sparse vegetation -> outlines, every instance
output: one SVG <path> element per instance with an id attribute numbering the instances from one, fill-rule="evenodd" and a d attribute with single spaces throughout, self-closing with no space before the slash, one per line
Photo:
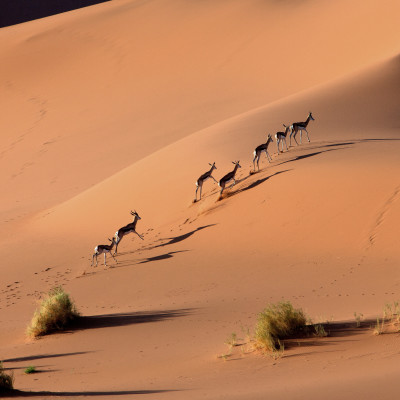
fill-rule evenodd
<path id="1" fill-rule="evenodd" d="M 354 316 L 356 321 L 356 327 L 360 327 L 361 326 L 361 322 L 363 318 L 363 314 L 362 313 L 358 314 L 357 312 L 354 312 Z"/>
<path id="2" fill-rule="evenodd" d="M 39 308 L 35 313 L 27 330 L 27 334 L 32 337 L 35 337 L 48 334 L 53 331 L 62 330 L 74 319 L 78 317 L 79 315 L 74 304 L 67 293 L 65 293 L 62 287 L 56 287 L 49 292 L 41 302 Z"/>
<path id="3" fill-rule="evenodd" d="M 225 342 L 228 346 L 232 348 L 232 347 L 236 346 L 237 342 L 237 335 L 234 331 L 227 339 Z"/>
<path id="4" fill-rule="evenodd" d="M 217 358 L 221 358 L 225 361 L 230 357 L 232 356 L 232 347 L 228 352 L 218 355 Z"/>
<path id="5" fill-rule="evenodd" d="M 384 329 L 384 319 L 383 317 L 381 322 L 379 318 L 377 318 L 377 322 L 374 329 L 374 335 L 381 335 L 383 333 Z"/>
<path id="6" fill-rule="evenodd" d="M 318 337 L 322 338 L 330 335 L 329 326 L 330 321 L 320 318 L 318 323 L 313 323 L 313 320 L 307 318 L 302 309 L 295 309 L 289 301 L 273 304 L 269 304 L 258 316 L 254 334 L 250 334 L 250 328 L 245 329 L 242 325 L 242 331 L 246 339 L 238 339 L 236 333 L 232 333 L 225 342 L 229 349 L 226 353 L 217 357 L 226 360 L 233 355 L 235 347 L 239 348 L 242 355 L 258 350 L 269 353 L 272 358 L 277 359 L 283 357 L 285 349 L 285 343 L 290 346 L 296 341 L 296 339 L 313 337 Z M 380 335 L 386 333 L 400 332 L 400 302 L 386 303 L 383 312 L 382 318 L 377 318 L 375 326 L 371 326 L 375 335 Z M 356 323 L 356 328 L 360 327 L 365 315 L 361 313 L 354 312 L 354 316 Z M 302 345 L 297 339 L 297 345 Z"/>
<path id="7" fill-rule="evenodd" d="M 315 332 L 314 335 L 318 337 L 324 337 L 328 336 L 328 334 L 325 329 L 324 325 L 321 323 L 313 325 L 314 327 Z"/>
<path id="8" fill-rule="evenodd" d="M 397 302 L 393 302 L 393 304 L 389 303 L 386 304 L 383 313 L 383 317 L 387 320 L 394 325 L 398 325 L 400 322 L 400 310 L 399 303 Z"/>
<path id="9" fill-rule="evenodd" d="M 295 309 L 289 301 L 270 304 L 258 315 L 257 323 L 255 329 L 254 335 L 250 335 L 250 329 L 241 328 L 246 338 L 245 340 L 238 339 L 236 333 L 232 333 L 225 342 L 230 351 L 217 357 L 227 359 L 232 356 L 234 347 L 240 347 L 241 354 L 247 354 L 256 350 L 267 352 L 275 359 L 283 357 L 285 349 L 284 340 L 310 336 L 323 337 L 329 336 L 324 323 L 320 323 L 314 324 L 311 320 L 307 320 L 306 316 L 301 309 Z"/>
<path id="10" fill-rule="evenodd" d="M 228 347 L 228 352 L 220 355 L 217 357 L 225 360 L 226 361 L 231 355 L 232 357 L 233 346 L 234 348 L 237 344 L 237 335 L 234 331 L 226 340 L 225 343 Z"/>
<path id="11" fill-rule="evenodd" d="M 306 317 L 301 309 L 295 309 L 290 302 L 281 302 L 277 304 L 270 304 L 258 315 L 258 319 L 255 331 L 255 347 L 262 350 L 273 351 L 271 352 L 283 351 L 284 346 L 283 345 L 282 340 L 296 334 L 303 333 L 306 331 Z"/>
<path id="12" fill-rule="evenodd" d="M 374 329 L 374 335 L 380 335 L 385 333 L 385 324 L 389 333 L 394 331 L 399 332 L 400 330 L 399 326 L 400 322 L 400 308 L 398 302 L 394 302 L 392 303 L 387 303 L 384 308 L 382 317 L 381 319 L 377 318 L 377 322 Z"/>
<path id="13" fill-rule="evenodd" d="M 7 374 L 4 370 L 3 364 L 0 360 L 0 397 L 2 397 L 2 394 L 10 391 L 13 390 L 13 386 L 14 380 L 13 374 Z"/>
<path id="14" fill-rule="evenodd" d="M 36 366 L 29 366 L 24 370 L 25 374 L 29 374 L 36 373 L 37 371 L 35 367 Z"/>

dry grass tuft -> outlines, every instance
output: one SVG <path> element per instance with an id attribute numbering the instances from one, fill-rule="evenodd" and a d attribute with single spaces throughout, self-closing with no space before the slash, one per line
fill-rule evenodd
<path id="1" fill-rule="evenodd" d="M 42 336 L 55 331 L 63 330 L 71 321 L 79 316 L 75 306 L 67 293 L 60 287 L 53 288 L 41 302 L 38 311 L 37 309 L 27 330 L 27 334 L 32 337 Z"/>
<path id="2" fill-rule="evenodd" d="M 374 329 L 374 335 L 380 335 L 384 333 L 391 333 L 400 331 L 400 307 L 398 302 L 394 302 L 393 304 L 389 303 L 386 304 L 383 311 L 382 319 L 377 318 L 377 322 Z"/>
<path id="3" fill-rule="evenodd" d="M 2 362 L 0 362 L 0 396 L 1 398 L 3 393 L 4 394 L 12 390 L 13 390 L 13 386 L 14 380 L 13 374 L 7 374 L 4 370 L 4 368 Z"/>
<path id="4" fill-rule="evenodd" d="M 284 350 L 282 340 L 296 334 L 304 333 L 306 330 L 306 317 L 301 309 L 295 309 L 290 302 L 281 302 L 277 304 L 270 304 L 258 315 L 258 319 L 255 331 L 255 347 L 262 350 L 275 352 Z"/>

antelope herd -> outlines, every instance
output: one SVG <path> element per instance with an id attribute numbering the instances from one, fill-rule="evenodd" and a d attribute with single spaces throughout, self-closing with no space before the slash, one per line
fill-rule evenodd
<path id="1" fill-rule="evenodd" d="M 117 231 L 112 239 L 107 239 L 112 243 L 109 245 L 96 245 L 92 260 L 92 266 L 95 259 L 97 267 L 97 256 L 104 253 L 104 265 L 107 266 L 106 261 L 106 253 L 110 253 L 117 264 L 115 256 L 117 253 L 118 245 L 124 236 L 132 232 L 136 234 L 143 240 L 143 236 L 136 231 L 137 222 L 141 219 L 139 215 L 136 211 L 130 211 L 134 221 L 117 230 Z M 233 170 L 222 177 L 219 182 L 211 175 L 216 168 L 215 162 L 210 164 L 211 168 L 197 179 L 196 184 L 195 202 L 201 201 L 202 189 L 204 182 L 211 177 L 220 187 L 220 197 L 229 182 L 233 181 L 231 188 L 236 184 L 235 177 L 238 168 L 241 168 L 239 160 L 232 162 L 235 166 Z M 278 152 L 279 153 L 284 151 L 284 144 L 288 152 L 286 141 L 287 134 L 290 132 L 289 139 L 289 148 L 291 145 L 292 136 L 297 145 L 299 144 L 296 139 L 296 135 L 300 130 L 300 145 L 302 142 L 302 135 L 303 129 L 306 133 L 308 142 L 310 142 L 307 127 L 310 121 L 314 119 L 310 111 L 305 122 L 296 122 L 287 127 L 284 123 L 285 132 L 276 132 L 275 136 Z M 272 136 L 268 134 L 266 142 L 256 147 L 253 153 L 253 160 L 254 172 L 256 172 L 255 162 L 257 162 L 257 168 L 259 171 L 259 162 L 262 151 L 265 153 L 269 163 L 273 160 L 268 152 L 268 146 L 273 141 Z M 197 193 L 200 188 L 199 200 L 197 200 Z M 115 250 L 113 255 L 111 252 L 115 244 Z M 281 142 L 282 150 L 278 149 Z"/>
<path id="2" fill-rule="evenodd" d="M 110 253 L 117 264 L 117 259 L 114 257 L 117 253 L 118 245 L 124 236 L 132 232 L 136 234 L 144 241 L 143 235 L 139 234 L 136 230 L 136 224 L 141 218 L 136 211 L 131 211 L 131 215 L 134 217 L 133 222 L 126 225 L 117 230 L 117 231 L 112 239 L 108 239 L 111 243 L 111 245 L 98 245 L 95 247 L 95 251 L 92 258 L 92 266 L 95 259 L 97 268 L 97 256 L 103 253 L 104 255 L 104 266 L 107 266 L 106 261 L 106 253 Z M 111 251 L 115 244 L 115 250 L 113 255 Z"/>
<path id="3" fill-rule="evenodd" d="M 292 136 L 295 141 L 297 146 L 299 144 L 296 139 L 296 135 L 300 130 L 300 145 L 302 142 L 302 130 L 306 132 L 308 141 L 310 142 L 307 129 L 306 129 L 310 121 L 314 119 L 310 111 L 305 122 L 298 122 L 294 123 L 289 126 L 283 125 L 285 129 L 283 132 L 276 132 L 275 136 L 278 152 L 278 154 L 284 151 L 284 144 L 288 152 L 286 141 L 287 134 L 290 132 L 289 136 L 290 140 L 289 147 L 291 146 L 291 142 Z M 234 170 L 225 175 L 219 182 L 211 175 L 214 169 L 216 169 L 215 162 L 211 165 L 211 169 L 199 177 L 196 183 L 196 194 L 194 202 L 201 200 L 202 187 L 205 180 L 211 177 L 221 188 L 220 195 L 222 195 L 226 185 L 229 181 L 233 181 L 231 188 L 236 184 L 235 175 L 238 168 L 241 168 L 239 161 L 232 162 L 235 166 Z M 253 153 L 253 162 L 254 172 L 256 172 L 256 161 L 258 172 L 259 170 L 259 162 L 262 152 L 265 152 L 268 162 L 273 161 L 268 151 L 269 144 L 274 141 L 269 133 L 266 142 L 256 147 Z M 200 197 L 197 201 L 197 192 L 200 187 Z M 282 150 L 279 149 L 280 142 Z"/>

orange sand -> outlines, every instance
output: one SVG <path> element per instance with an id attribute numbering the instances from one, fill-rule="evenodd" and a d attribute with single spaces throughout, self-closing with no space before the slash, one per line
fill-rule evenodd
<path id="1" fill-rule="evenodd" d="M 179 399 L 394 399 L 398 391 L 399 335 L 374 336 L 371 326 L 387 302 L 400 300 L 398 229 L 400 218 L 400 64 L 398 2 L 361 1 L 244 1 L 120 0 L 0 29 L 1 136 L 0 161 L 4 187 L 0 201 L 2 280 L 0 288 L 1 353 L 5 367 L 14 371 L 16 388 L 38 398 L 114 398 Z M 243 340 L 266 303 L 288 299 L 315 321 L 347 321 L 338 327 L 333 322 L 329 337 L 305 340 L 288 347 L 279 360 L 238 349 L 225 361 L 217 356 L 226 352 L 225 339 L 234 332 Z M 41 293 L 58 284 L 71 294 L 86 319 L 81 328 L 35 340 L 26 339 L 25 330 Z M 315 117 L 308 129 L 311 140 L 278 155 L 275 142 L 270 145 L 271 163 L 262 154 L 259 173 L 251 175 L 253 149 L 287 124 L 304 120 L 310 110 Z M 118 265 L 108 256 L 109 268 L 90 266 L 94 246 L 112 237 L 117 229 L 131 221 L 130 209 L 141 214 L 137 229 L 144 241 L 131 233 L 119 245 Z M 202 201 L 193 204 L 196 180 L 215 160 L 217 180 L 232 169 L 234 160 L 241 160 L 236 185 L 218 202 L 218 187 L 211 179 L 204 183 Z M 366 321 L 362 328 L 355 328 L 354 312 L 363 314 Z M 23 369 L 33 364 L 41 373 L 25 376 Z"/>

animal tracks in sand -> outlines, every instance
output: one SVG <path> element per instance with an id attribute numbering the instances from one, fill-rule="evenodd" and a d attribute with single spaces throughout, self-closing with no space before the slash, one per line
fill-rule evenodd
<path id="1" fill-rule="evenodd" d="M 74 278 L 67 276 L 73 271 L 69 268 L 64 271 L 54 271 L 54 267 L 47 267 L 39 271 L 34 272 L 32 277 L 26 285 L 23 281 L 17 281 L 7 284 L 4 289 L 0 290 L 0 309 L 12 306 L 16 304 L 25 297 L 33 297 L 39 299 L 46 288 L 50 288 L 64 284 Z M 32 291 L 32 282 L 36 288 L 38 285 L 36 284 L 39 279 L 40 282 L 39 286 L 41 291 L 36 290 Z"/>
<path id="2" fill-rule="evenodd" d="M 385 221 L 386 216 L 392 207 L 395 202 L 397 201 L 400 196 L 400 186 L 399 184 L 384 204 L 379 211 L 371 229 L 370 230 L 368 236 L 368 240 L 367 244 L 365 248 L 366 252 L 368 250 L 375 244 L 377 236 L 379 233 L 380 228 Z"/>
<path id="3" fill-rule="evenodd" d="M 0 309 L 4 307 L 5 308 L 9 307 L 14 304 L 15 304 L 15 302 L 21 298 L 21 289 L 20 291 L 21 283 L 18 281 L 16 281 L 7 285 L 6 284 L 6 288 L 0 291 L 0 299 L 1 297 L 0 305 Z"/>

